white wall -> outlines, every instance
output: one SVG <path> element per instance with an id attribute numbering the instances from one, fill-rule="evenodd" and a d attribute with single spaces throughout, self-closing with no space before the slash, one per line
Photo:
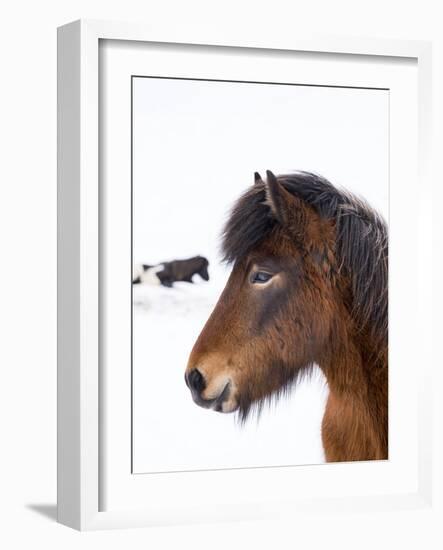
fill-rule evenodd
<path id="1" fill-rule="evenodd" d="M 55 325 L 56 278 L 55 269 L 56 153 L 56 26 L 80 17 L 89 17 L 141 21 L 155 26 L 158 21 L 167 21 L 172 27 L 203 28 L 211 35 L 211 28 L 222 27 L 240 30 L 253 26 L 265 35 L 292 34 L 301 28 L 323 33 L 425 39 L 435 40 L 434 77 L 435 111 L 435 137 L 442 146 L 443 48 L 441 1 L 374 0 L 361 2 L 353 0 L 275 0 L 271 2 L 256 0 L 199 0 L 151 2 L 147 0 L 66 0 L 58 3 L 47 0 L 36 2 L 18 0 L 2 6 L 2 30 L 0 34 L 2 58 L 2 84 L 0 88 L 0 133 L 2 142 L 0 219 L 2 262 L 0 296 L 2 316 L 0 408 L 2 422 L 1 487 L 0 511 L 2 519 L 0 543 L 4 548 L 96 548 L 99 544 L 111 548 L 206 548 L 209 543 L 212 549 L 238 548 L 245 544 L 257 548 L 338 548 L 373 548 L 432 549 L 442 547 L 441 508 L 434 512 L 399 512 L 368 517 L 362 515 L 295 518 L 291 525 L 277 522 L 146 530 L 81 535 L 50 522 L 28 506 L 55 503 Z M 442 426 L 436 423 L 434 430 L 438 441 L 438 459 L 442 463 Z M 443 250 L 440 215 L 436 216 L 436 241 Z M 435 196 L 429 206 L 439 215 L 439 202 Z M 441 504 L 442 477 L 438 475 L 437 480 Z M 442 280 L 441 261 L 437 280 Z M 441 417 L 441 404 L 435 405 Z"/>

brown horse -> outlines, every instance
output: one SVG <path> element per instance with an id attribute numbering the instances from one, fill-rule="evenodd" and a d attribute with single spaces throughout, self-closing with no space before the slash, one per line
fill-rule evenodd
<path id="1" fill-rule="evenodd" d="M 322 439 L 327 461 L 346 461 L 386 459 L 388 455 L 388 295 L 387 283 L 388 263 L 388 240 L 386 223 L 366 202 L 334 186 L 322 177 L 304 172 L 276 177 L 268 171 L 266 183 L 256 173 L 256 183 L 236 203 L 224 231 L 223 247 L 225 260 L 233 264 L 232 272 L 215 308 L 194 345 L 185 374 L 186 381 L 196 404 L 222 412 L 238 411 L 241 419 L 245 419 L 252 407 L 260 408 L 264 402 L 285 392 L 317 363 L 325 376 L 330 390 L 322 423 Z"/>

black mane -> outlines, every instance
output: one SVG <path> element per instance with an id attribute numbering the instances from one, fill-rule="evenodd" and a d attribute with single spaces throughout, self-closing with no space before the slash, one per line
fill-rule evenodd
<path id="1" fill-rule="evenodd" d="M 322 218 L 332 220 L 336 228 L 336 258 L 340 273 L 351 279 L 352 303 L 353 314 L 361 330 L 369 330 L 375 338 L 378 345 L 387 344 L 388 318 L 388 234 L 386 221 L 362 199 L 346 191 L 337 188 L 324 178 L 308 172 L 299 172 L 291 174 L 277 176 L 278 181 L 291 193 L 312 206 Z M 222 247 L 224 261 L 232 263 L 244 257 L 258 245 L 271 231 L 277 222 L 272 218 L 269 207 L 265 203 L 265 189 L 263 185 L 256 184 L 245 192 L 236 203 L 224 228 Z"/>

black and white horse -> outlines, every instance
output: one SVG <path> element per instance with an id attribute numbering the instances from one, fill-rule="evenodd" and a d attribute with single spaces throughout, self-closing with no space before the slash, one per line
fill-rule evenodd
<path id="1" fill-rule="evenodd" d="M 209 263 L 207 259 L 201 256 L 197 256 L 188 259 L 180 260 L 176 260 L 154 265 L 141 264 L 135 267 L 133 275 L 133 284 L 145 284 L 162 285 L 168 287 L 172 287 L 174 282 L 181 281 L 193 283 L 193 276 L 197 274 L 205 281 L 209 281 L 208 267 Z"/>

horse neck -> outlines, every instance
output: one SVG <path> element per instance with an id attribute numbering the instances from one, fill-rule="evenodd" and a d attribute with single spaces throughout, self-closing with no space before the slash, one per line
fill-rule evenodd
<path id="1" fill-rule="evenodd" d="M 388 420 L 387 401 L 387 348 L 380 353 L 379 346 L 372 342 L 369 334 L 354 334 L 351 326 L 343 325 L 331 339 L 331 345 L 319 362 L 327 380 L 330 392 L 323 422 L 323 436 L 326 455 L 328 460 L 363 460 L 379 458 L 387 458 L 387 424 Z"/>

